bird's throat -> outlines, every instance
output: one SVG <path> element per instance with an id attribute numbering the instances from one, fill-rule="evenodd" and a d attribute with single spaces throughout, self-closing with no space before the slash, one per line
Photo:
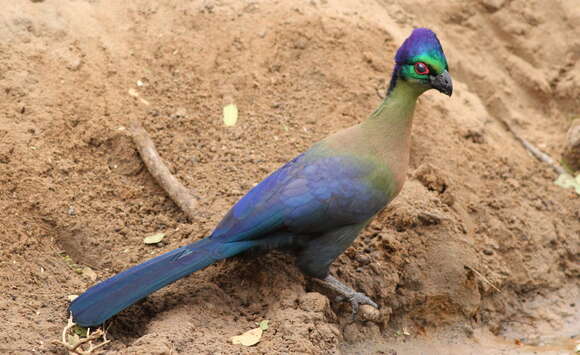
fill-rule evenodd
<path id="1" fill-rule="evenodd" d="M 391 198 L 395 197 L 401 189 L 405 180 L 409 160 L 412 122 L 417 99 L 421 93 L 406 81 L 399 79 L 384 100 L 371 116 L 360 126 L 365 136 L 373 145 L 376 157 L 385 165 L 390 172 L 392 183 L 390 190 Z"/>
<path id="2" fill-rule="evenodd" d="M 408 82 L 400 79 L 396 80 L 394 79 L 395 83 L 388 93 L 385 99 L 364 124 L 371 129 L 378 129 L 382 130 L 384 134 L 399 136 L 410 135 L 413 117 L 417 100 L 422 92 Z"/>

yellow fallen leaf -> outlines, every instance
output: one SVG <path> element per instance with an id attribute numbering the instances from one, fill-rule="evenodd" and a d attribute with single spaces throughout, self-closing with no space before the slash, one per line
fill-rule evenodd
<path id="1" fill-rule="evenodd" d="M 240 344 L 244 346 L 252 346 L 256 344 L 260 341 L 263 332 L 262 328 L 258 327 L 258 328 L 253 329 L 246 332 L 238 336 L 235 336 L 231 338 L 232 344 Z"/>
<path id="2" fill-rule="evenodd" d="M 82 275 L 86 277 L 90 280 L 92 281 L 96 281 L 97 277 L 97 275 L 95 271 L 88 267 L 86 267 L 82 269 Z"/>
<path id="3" fill-rule="evenodd" d="M 140 96 L 140 95 L 135 89 L 131 88 L 128 90 L 128 94 L 133 97 L 137 99 L 142 103 L 147 106 L 151 104 L 146 100 L 141 97 Z"/>
<path id="4" fill-rule="evenodd" d="M 139 96 L 139 94 L 135 89 L 131 88 L 128 90 L 128 94 L 133 97 L 138 98 Z"/>
<path id="5" fill-rule="evenodd" d="M 227 126 L 233 126 L 236 124 L 238 117 L 238 110 L 236 105 L 234 104 L 229 104 L 223 107 L 223 116 L 224 124 Z"/>
<path id="6" fill-rule="evenodd" d="M 580 173 L 579 175 L 575 177 L 567 173 L 564 173 L 559 176 L 555 182 L 555 184 L 561 187 L 566 188 L 571 188 L 575 189 L 576 193 L 580 195 Z"/>
<path id="7" fill-rule="evenodd" d="M 269 320 L 264 320 L 262 321 L 257 325 L 263 330 L 263 331 L 268 330 L 269 326 Z"/>
<path id="8" fill-rule="evenodd" d="M 156 244 L 160 242 L 164 239 L 165 235 L 165 233 L 158 233 L 144 238 L 143 241 L 146 244 Z"/>
<path id="9" fill-rule="evenodd" d="M 67 334 L 66 336 L 68 345 L 69 344 L 76 344 L 80 341 L 80 337 L 76 334 Z"/>

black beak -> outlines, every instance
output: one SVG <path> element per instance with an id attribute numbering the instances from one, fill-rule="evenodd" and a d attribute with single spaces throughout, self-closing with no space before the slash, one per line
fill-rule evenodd
<path id="1" fill-rule="evenodd" d="M 430 79 L 431 86 L 441 92 L 451 97 L 453 89 L 452 80 L 450 75 L 446 69 L 440 74 L 436 76 L 431 76 Z"/>

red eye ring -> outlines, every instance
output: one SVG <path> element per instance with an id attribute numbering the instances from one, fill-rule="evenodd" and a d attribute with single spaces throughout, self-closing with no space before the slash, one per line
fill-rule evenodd
<path id="1" fill-rule="evenodd" d="M 420 75 L 426 75 L 430 73 L 430 71 L 427 65 L 423 62 L 418 62 L 414 64 L 414 66 L 415 72 Z"/>

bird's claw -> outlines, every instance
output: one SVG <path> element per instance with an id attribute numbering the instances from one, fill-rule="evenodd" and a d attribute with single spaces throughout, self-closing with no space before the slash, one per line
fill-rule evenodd
<path id="1" fill-rule="evenodd" d="M 379 308 L 377 304 L 370 298 L 363 293 L 359 292 L 354 292 L 353 294 L 346 296 L 342 295 L 337 297 L 336 300 L 339 302 L 347 301 L 351 303 L 353 320 L 356 316 L 358 312 L 360 305 L 366 304 L 371 306 L 377 309 Z"/>

